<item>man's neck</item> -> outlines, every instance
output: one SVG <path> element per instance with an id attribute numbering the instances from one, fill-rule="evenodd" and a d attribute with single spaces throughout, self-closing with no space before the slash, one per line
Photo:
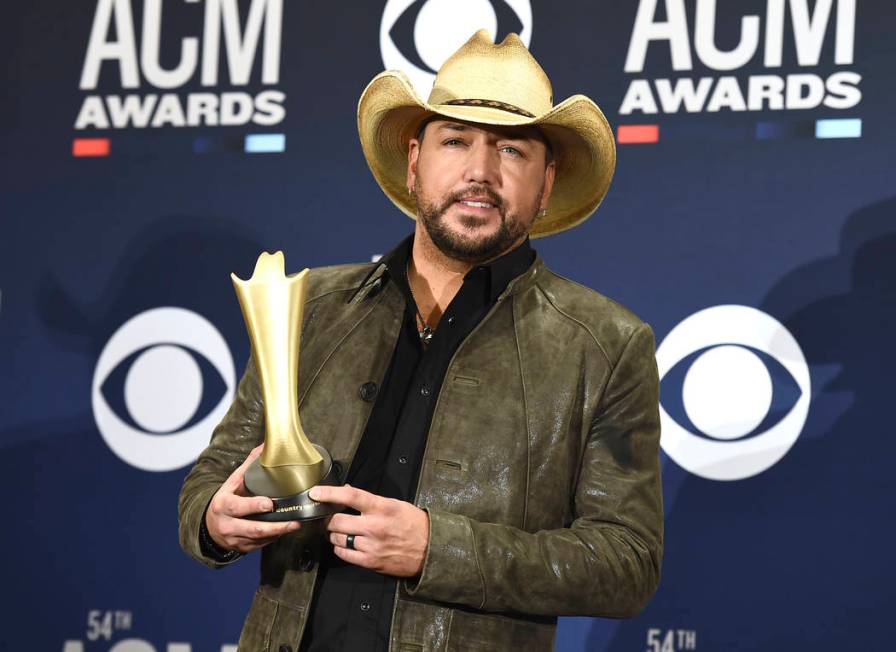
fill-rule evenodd
<path id="1" fill-rule="evenodd" d="M 411 258 L 408 268 L 408 280 L 420 311 L 429 326 L 435 329 L 444 311 L 462 286 L 465 275 L 476 265 L 446 256 L 432 241 L 419 220 L 417 220 Z M 516 242 L 509 250 L 520 244 Z"/>

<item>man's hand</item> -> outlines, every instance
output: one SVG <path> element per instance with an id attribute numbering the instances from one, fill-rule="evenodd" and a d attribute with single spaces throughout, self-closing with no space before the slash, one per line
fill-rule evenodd
<path id="1" fill-rule="evenodd" d="M 271 523 L 244 519 L 245 515 L 273 511 L 273 501 L 267 497 L 247 497 L 244 481 L 244 475 L 250 464 L 261 454 L 263 444 L 251 451 L 246 460 L 230 476 L 222 485 L 211 501 L 206 513 L 206 526 L 210 535 L 216 544 L 227 550 L 237 550 L 244 553 L 263 547 L 286 533 L 297 530 L 300 524 L 296 521 Z"/>
<path id="2" fill-rule="evenodd" d="M 412 577 L 420 574 L 428 545 L 429 531 L 429 519 L 427 513 L 410 503 L 382 497 L 347 485 L 340 487 L 319 485 L 310 491 L 311 498 L 318 501 L 345 505 L 358 511 L 360 515 L 336 514 L 330 520 L 328 527 L 335 554 L 344 561 L 388 575 L 399 577 Z M 354 535 L 354 549 L 347 548 L 347 535 Z"/>

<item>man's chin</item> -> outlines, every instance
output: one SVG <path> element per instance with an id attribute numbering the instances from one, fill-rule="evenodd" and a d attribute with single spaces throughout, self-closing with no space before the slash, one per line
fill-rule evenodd
<path id="1" fill-rule="evenodd" d="M 477 264 L 491 259 L 499 255 L 510 243 L 506 242 L 507 237 L 500 229 L 468 229 L 458 230 L 438 229 L 429 231 L 430 238 L 439 250 L 448 257 L 473 264 Z"/>
<path id="2" fill-rule="evenodd" d="M 418 216 L 434 245 L 447 257 L 475 265 L 495 258 L 505 251 L 516 239 L 505 221 L 505 216 L 496 209 L 493 215 L 489 214 L 481 215 L 463 210 L 455 204 L 426 214 L 418 209 Z"/>
<path id="3" fill-rule="evenodd" d="M 496 209 L 485 213 L 475 213 L 466 211 L 454 206 L 440 216 L 439 221 L 442 226 L 456 232 L 477 233 L 494 232 L 500 228 L 503 220 L 502 216 Z"/>
<path id="4" fill-rule="evenodd" d="M 501 228 L 501 224 L 484 223 L 480 222 L 473 224 L 469 224 L 463 223 L 449 227 L 443 231 L 455 241 L 467 243 L 471 246 L 476 246 L 476 243 L 483 243 L 500 236 Z"/>

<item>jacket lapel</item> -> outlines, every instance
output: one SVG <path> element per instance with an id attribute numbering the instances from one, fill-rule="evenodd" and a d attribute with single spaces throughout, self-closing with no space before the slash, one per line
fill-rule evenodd
<path id="1" fill-rule="evenodd" d="M 398 289 L 391 283 L 372 296 L 373 290 L 363 293 L 346 305 L 344 299 L 322 300 L 306 321 L 303 331 L 303 346 L 300 355 L 299 390 L 299 404 L 302 422 L 313 441 L 324 445 L 335 459 L 350 463 L 367 423 L 375 401 L 361 395 L 358 388 L 367 383 L 381 384 L 393 352 L 400 328 L 404 309 L 404 299 Z M 326 432 L 321 431 L 326 423 Z"/>

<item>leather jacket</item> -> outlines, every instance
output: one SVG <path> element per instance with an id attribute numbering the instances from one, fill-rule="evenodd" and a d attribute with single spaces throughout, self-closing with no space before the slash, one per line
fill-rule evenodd
<path id="1" fill-rule="evenodd" d="M 658 380 L 652 329 L 622 306 L 549 270 L 539 255 L 526 272 L 514 279 L 452 357 L 436 405 L 421 466 L 415 504 L 429 512 L 430 541 L 421 576 L 399 582 L 393 610 L 390 651 L 412 651 L 553 649 L 557 615 L 631 617 L 641 610 L 655 591 L 660 575 L 663 533 L 659 456 Z M 404 295 L 384 274 L 384 266 L 370 263 L 316 268 L 310 272 L 301 344 L 298 399 L 304 430 L 346 466 L 350 465 L 374 403 L 358 391 L 365 383 L 381 381 L 389 364 L 404 313 Z M 262 550 L 260 584 L 241 632 L 240 651 L 298 650 L 315 581 L 321 546 L 327 545 L 321 521 L 282 537 Z M 221 565 L 201 553 L 198 527 L 213 493 L 264 437 L 263 408 L 254 362 L 250 360 L 231 407 L 184 482 L 179 501 L 180 543 L 188 554 L 212 568 Z"/>

